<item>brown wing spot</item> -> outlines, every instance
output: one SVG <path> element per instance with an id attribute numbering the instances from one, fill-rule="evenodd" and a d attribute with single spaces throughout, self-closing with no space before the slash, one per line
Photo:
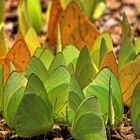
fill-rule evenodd
<path id="1" fill-rule="evenodd" d="M 45 40 L 48 42 L 50 42 L 50 39 L 48 38 Z"/>
<path id="2" fill-rule="evenodd" d="M 22 63 L 24 64 L 25 62 L 23 59 Z"/>
<path id="3" fill-rule="evenodd" d="M 26 48 L 26 51 L 29 52 L 28 48 Z"/>
<path id="4" fill-rule="evenodd" d="M 71 28 L 71 26 L 72 25 L 68 24 L 68 28 Z"/>
<path id="5" fill-rule="evenodd" d="M 74 42 L 75 40 L 75 36 L 72 34 L 71 36 L 73 40 Z"/>
<path id="6" fill-rule="evenodd" d="M 96 36 L 93 37 L 95 41 L 97 38 L 97 36 Z"/>
<path id="7" fill-rule="evenodd" d="M 63 14 L 62 16 L 63 20 L 65 16 Z"/>
<path id="8" fill-rule="evenodd" d="M 81 18 L 80 14 L 79 16 L 78 14 L 78 20 L 82 19 Z"/>

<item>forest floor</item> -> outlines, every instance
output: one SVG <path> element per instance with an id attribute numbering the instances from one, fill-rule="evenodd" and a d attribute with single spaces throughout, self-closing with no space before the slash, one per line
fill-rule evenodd
<path id="1" fill-rule="evenodd" d="M 133 39 L 135 41 L 138 36 L 140 36 L 140 13 L 138 13 L 138 3 L 140 6 L 140 0 L 107 0 L 107 7 L 105 12 L 101 18 L 95 22 L 96 25 L 101 32 L 109 32 L 111 35 L 113 42 L 115 52 L 116 52 L 117 55 L 121 44 L 121 34 L 122 30 L 121 27 L 122 17 L 123 13 L 125 13 L 131 26 Z M 14 39 L 16 32 L 17 34 L 18 28 L 18 23 L 17 10 L 18 0 L 6 0 L 5 7 L 5 26 L 6 36 L 9 48 L 12 46 Z M 129 118 L 129 109 L 125 108 L 125 115 L 121 126 L 117 133 L 115 132 L 112 133 L 112 139 L 115 140 L 140 140 L 136 138 L 133 132 L 131 124 L 131 120 Z M 66 126 L 61 126 L 63 127 L 55 128 L 53 132 L 36 137 L 30 138 L 30 140 L 48 140 L 66 140 L 70 135 L 68 131 Z M 17 138 L 15 132 L 10 130 L 5 124 L 4 120 L 2 119 L 1 118 L 0 125 L 0 140 L 9 139 L 13 139 L 17 140 L 18 139 L 20 140 L 21 138 Z M 40 42 L 43 46 L 45 43 L 47 29 L 47 27 L 45 24 L 44 27 L 41 37 L 40 35 Z M 45 14 L 49 0 L 41 0 L 42 6 L 42 10 Z"/>

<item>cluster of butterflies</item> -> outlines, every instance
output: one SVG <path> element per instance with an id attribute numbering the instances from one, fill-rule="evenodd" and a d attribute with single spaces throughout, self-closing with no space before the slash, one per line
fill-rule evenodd
<path id="1" fill-rule="evenodd" d="M 47 37 L 46 36 L 47 44 L 51 49 L 55 49 L 57 41 L 57 37 L 58 31 L 60 28 L 61 42 L 63 49 L 66 45 L 70 44 L 72 44 L 75 46 L 80 50 L 85 45 L 87 45 L 89 49 L 90 50 L 100 33 L 93 23 L 86 17 L 84 13 L 75 1 L 70 2 L 70 4 L 63 11 L 63 8 L 59 0 L 54 0 L 51 7 L 50 14 L 51 15 L 49 19 Z M 0 67 L 3 63 L 4 67 L 4 83 L 5 83 L 10 73 L 10 62 L 12 62 L 17 71 L 22 72 L 23 72 L 26 67 L 26 66 L 32 55 L 31 51 L 26 43 L 25 39 L 21 33 L 17 33 L 15 41 L 13 45 L 5 55 L 6 56 L 1 56 L 0 61 Z M 117 78 L 125 76 L 126 77 L 121 79 L 125 79 L 127 76 L 127 72 L 126 74 L 125 70 L 121 71 L 121 73 L 118 72 L 118 67 L 114 53 L 111 51 L 105 58 L 101 66 L 101 69 L 107 66 L 108 67 L 114 72 Z M 129 84 L 124 86 L 124 81 L 122 80 L 121 85 L 123 90 L 124 96 L 127 96 L 126 102 L 132 95 L 132 91 L 131 92 L 129 97 L 124 90 L 128 90 L 126 89 L 133 90 L 135 88 L 131 88 L 132 84 L 129 82 Z M 133 71 L 129 68 L 132 64 L 129 66 L 125 66 L 127 67 L 123 69 L 129 69 L 130 69 L 129 73 L 133 73 Z M 126 104 L 129 106 L 130 104 L 131 103 Z M 136 77 L 136 73 L 135 76 L 133 77 Z M 130 80 L 132 82 L 134 81 Z M 131 62 L 134 63 L 136 62 Z"/>
<path id="2" fill-rule="evenodd" d="M 78 47 L 77 48 L 81 49 L 86 43 L 89 48 L 90 48 L 100 33 L 99 32 L 93 24 L 93 23 L 88 20 L 88 19 L 81 10 L 77 3 L 73 1 L 69 4 L 65 10 L 66 11 L 62 10 L 62 8 L 58 0 L 52 2 L 51 14 L 49 22 L 47 37 L 47 42 L 48 40 L 49 44 L 55 44 L 49 42 L 55 42 L 56 40 L 58 24 L 57 26 L 56 24 L 60 23 L 61 37 L 63 47 L 67 45 L 68 44 L 73 44 Z M 9 68 L 10 66 L 10 61 L 12 62 L 15 67 L 19 72 L 23 72 L 28 62 L 31 57 L 31 53 L 29 47 L 30 46 L 27 46 L 26 42 L 22 34 L 18 33 L 16 36 L 15 41 L 13 45 L 5 55 L 6 56 L 1 56 L 0 63 L 0 65 L 4 64 L 5 73 L 4 76 L 5 82 L 8 77 L 10 72 Z M 61 20 L 55 19 L 59 16 L 61 15 L 60 19 Z M 62 11 L 62 14 L 59 13 L 58 11 Z"/>

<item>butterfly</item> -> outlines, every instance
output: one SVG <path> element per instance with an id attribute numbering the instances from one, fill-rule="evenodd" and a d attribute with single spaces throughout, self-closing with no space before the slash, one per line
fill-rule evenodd
<path id="1" fill-rule="evenodd" d="M 6 54 L 5 57 L 1 58 L 0 61 L 0 67 L 3 63 L 4 67 L 4 83 L 5 83 L 10 73 L 10 63 L 11 61 L 18 72 L 23 72 L 28 62 L 31 57 L 31 54 L 29 49 L 26 43 L 22 34 L 21 33 L 17 33 L 15 41 L 13 45 Z"/>
<path id="2" fill-rule="evenodd" d="M 84 47 L 86 44 L 89 49 L 93 46 L 93 45 L 96 39 L 99 35 L 100 34 L 96 27 L 88 18 L 84 13 L 79 6 L 75 1 L 71 1 L 64 11 L 62 12 L 60 20 L 60 30 L 62 46 L 64 48 L 66 45 L 71 44 L 75 45 L 78 49 L 80 49 Z"/>

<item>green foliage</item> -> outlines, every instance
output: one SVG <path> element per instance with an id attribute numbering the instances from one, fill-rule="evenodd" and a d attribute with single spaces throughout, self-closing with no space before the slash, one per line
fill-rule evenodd
<path id="1" fill-rule="evenodd" d="M 100 53 L 99 66 L 101 66 L 103 60 L 106 55 L 107 55 L 108 51 L 108 50 L 105 39 L 103 38 L 101 41 L 101 47 L 100 45 L 101 49 L 100 47 Z"/>
<path id="2" fill-rule="evenodd" d="M 108 116 L 107 125 L 111 126 L 110 127 L 114 126 L 115 122 L 115 114 L 113 104 L 112 91 L 112 85 L 111 81 L 112 83 L 111 78 L 110 76 L 109 83 L 109 91 L 108 95 L 109 93 L 108 98 Z"/>
<path id="3" fill-rule="evenodd" d="M 124 65 L 133 60 L 139 55 L 140 51 L 140 46 L 139 48 L 140 43 L 140 39 L 138 38 L 135 43 L 135 47 L 132 41 L 131 28 L 129 23 L 128 22 L 126 15 L 124 13 L 123 17 L 122 26 L 122 32 L 121 39 L 122 41 L 119 53 L 118 64 L 118 68 L 121 69 Z"/>
<path id="4" fill-rule="evenodd" d="M 13 71 L 9 77 L 6 83 L 6 84 L 3 96 L 3 114 L 4 118 L 7 123 L 11 128 L 15 128 L 15 117 L 18 106 L 22 98 L 24 89 L 26 85 L 26 81 L 27 82 L 23 75 L 22 75 L 15 71 Z"/>
<path id="5" fill-rule="evenodd" d="M 106 8 L 105 2 L 103 2 L 103 0 L 100 2 L 99 2 L 95 8 L 93 15 L 93 19 L 95 19 L 95 20 L 100 18 L 104 12 L 105 12 Z M 104 0 L 104 1 L 105 1 L 105 0 Z"/>
<path id="6" fill-rule="evenodd" d="M 4 57 L 8 50 L 6 43 L 5 35 L 4 30 L 4 24 L 0 24 L 0 57 Z"/>
<path id="7" fill-rule="evenodd" d="M 74 46 L 73 45 L 69 45 L 65 47 L 63 51 L 63 54 L 66 61 L 66 65 L 69 65 L 70 63 L 73 64 L 74 68 L 75 71 L 76 67 L 76 66 L 79 54 L 79 50 Z"/>
<path id="8" fill-rule="evenodd" d="M 75 116 L 72 128 L 72 134 L 76 140 L 90 140 L 94 139 L 97 140 L 101 139 L 102 140 L 106 140 L 106 135 L 105 128 L 101 115 L 99 103 L 96 97 L 90 96 L 92 97 L 89 97 L 82 102 L 78 108 Z"/>
<path id="9" fill-rule="evenodd" d="M 123 109 L 122 98 L 119 83 L 112 71 L 108 68 L 104 69 L 97 74 L 98 69 L 96 67 L 92 60 L 88 50 L 85 46 L 80 52 L 71 45 L 69 45 L 64 49 L 62 53 L 57 53 L 55 57 L 48 48 L 45 49 L 37 48 L 33 56 L 30 60 L 23 75 L 16 72 L 12 72 L 6 84 L 3 99 L 4 100 L 2 109 L 4 118 L 9 127 L 15 129 L 18 135 L 24 137 L 28 137 L 38 135 L 42 133 L 47 132 L 51 130 L 54 123 L 64 123 L 68 125 L 74 138 L 79 139 L 83 139 L 88 140 L 89 138 L 102 139 L 106 139 L 105 128 L 104 124 L 106 124 L 110 115 L 108 115 L 108 107 L 110 99 L 108 98 L 110 89 L 109 87 L 112 85 L 112 99 L 114 112 L 115 126 L 119 124 L 122 119 L 123 113 Z M 100 50 L 100 64 L 107 53 L 107 44 L 103 38 L 101 42 Z M 111 85 L 108 83 L 111 76 Z M 82 123 L 86 120 L 86 124 Z M 96 96 L 98 99 L 92 96 Z M 104 117 L 104 123 L 102 122 Z"/>
<path id="10" fill-rule="evenodd" d="M 27 12 L 30 23 L 39 34 L 42 30 L 43 25 L 42 14 L 40 0 L 27 0 Z"/>
<path id="11" fill-rule="evenodd" d="M 134 44 L 132 42 L 131 28 L 128 22 L 126 15 L 124 13 L 123 17 L 122 26 L 122 37 L 121 35 L 122 42 L 119 53 L 118 64 L 119 69 L 121 69 L 124 65 L 133 60 L 137 57 L 138 54 L 139 56 L 140 49 L 139 45 L 140 39 L 138 38 L 135 43 L 135 47 Z"/>
<path id="12" fill-rule="evenodd" d="M 113 46 L 111 36 L 110 37 L 109 33 L 102 33 L 97 39 L 92 48 L 90 53 L 93 61 L 99 70 L 99 68 L 101 63 L 105 55 L 108 52 L 112 50 L 113 50 Z"/>
<path id="13" fill-rule="evenodd" d="M 52 61 L 54 57 L 54 56 L 51 51 L 47 48 L 43 49 L 41 48 L 37 48 L 34 53 L 34 56 L 39 58 L 42 63 L 43 63 L 47 70 L 48 70 Z"/>
<path id="14" fill-rule="evenodd" d="M 2 99 L 4 88 L 4 68 L 3 64 L 0 68 L 0 114 L 2 110 Z"/>
<path id="15" fill-rule="evenodd" d="M 25 36 L 28 30 L 31 26 L 31 22 L 30 24 L 27 12 L 26 1 L 24 0 L 20 0 L 18 7 L 18 20 L 19 28 L 23 35 Z"/>
<path id="16" fill-rule="evenodd" d="M 33 56 L 37 57 L 38 58 L 39 58 L 44 49 L 42 48 L 37 48 L 34 53 Z"/>
<path id="17" fill-rule="evenodd" d="M 69 88 L 68 100 L 67 105 L 67 113 L 66 111 L 67 115 L 67 120 L 70 124 L 71 125 L 75 116 L 77 110 L 79 106 L 85 98 L 82 90 L 81 89 L 81 88 L 77 80 L 74 76 L 71 76 Z"/>
<path id="18" fill-rule="evenodd" d="M 78 50 L 73 47 L 74 46 L 69 45 L 62 53 L 59 53 L 54 57 L 52 53 L 47 49 L 43 49 L 37 48 L 34 55 L 30 60 L 23 75 L 13 71 L 7 81 L 3 98 L 3 115 L 5 120 L 10 127 L 16 130 L 16 131 L 19 136 L 26 137 L 34 136 L 42 133 L 50 131 L 54 123 L 67 123 L 71 128 L 72 134 L 76 139 L 81 138 L 86 139 L 89 137 L 101 138 L 106 139 L 105 132 L 104 124 L 103 124 L 97 99 L 96 98 L 86 99 L 82 90 L 86 86 L 94 79 L 95 73 L 94 65 L 91 58 L 87 48 L 85 47 L 81 50 L 80 55 Z M 110 74 L 105 73 L 105 77 L 103 82 L 108 81 Z M 83 114 L 80 110 L 85 107 L 88 111 Z M 83 131 L 82 128 L 89 128 L 89 133 Z M 73 52 L 74 55 L 71 58 L 69 52 Z M 73 70 L 73 65 L 75 63 L 76 71 Z M 86 120 L 87 124 L 82 124 L 83 120 Z M 93 125 L 89 125 L 91 124 L 97 124 L 99 128 L 98 128 Z M 91 117 L 95 118 L 95 121 L 91 121 Z M 94 107 L 98 111 L 96 112 L 94 111 Z M 89 103 L 93 107 L 88 106 Z M 94 134 L 90 132 L 93 130 Z M 109 86 L 106 83 L 105 86 Z M 118 92 L 115 90 L 116 94 Z M 101 100 L 99 96 L 99 101 Z M 97 102 L 97 105 L 94 103 Z M 99 133 L 100 135 L 96 134 Z M 3 75 L 3 73 L 0 74 Z M 108 91 L 108 89 L 105 90 Z"/>
<path id="19" fill-rule="evenodd" d="M 104 5 L 105 1 L 106 0 L 79 0 L 75 1 L 77 2 L 86 15 L 91 21 L 93 18 L 96 19 L 100 17 L 103 13 L 105 8 L 105 3 Z M 71 0 L 61 0 L 63 5 L 64 5 L 65 8 L 69 3 Z M 102 11 L 101 9 L 102 6 Z"/>
<path id="20" fill-rule="evenodd" d="M 139 82 L 133 92 L 132 102 L 131 107 L 131 119 L 134 132 L 139 138 L 140 136 L 140 109 L 139 111 L 140 105 L 140 84 Z"/>
<path id="21" fill-rule="evenodd" d="M 107 123 L 108 115 L 108 104 L 109 90 L 109 80 L 111 76 L 112 90 L 112 97 L 114 110 L 115 116 L 115 125 L 117 125 L 121 122 L 123 115 L 123 107 L 122 96 L 120 86 L 118 81 L 113 73 L 110 69 L 106 68 L 105 68 L 99 72 L 96 77 L 91 84 L 84 89 L 84 93 L 86 98 L 90 96 L 95 96 L 99 99 L 100 107 L 101 105 L 101 110 L 104 120 L 105 123 Z"/>
<path id="22" fill-rule="evenodd" d="M 51 64 L 50 63 L 49 71 L 48 69 L 49 73 L 50 73 L 54 71 L 55 70 L 57 70 L 55 69 L 61 66 L 66 66 L 66 62 L 64 57 L 62 53 L 58 53 L 54 58 Z"/>
<path id="23" fill-rule="evenodd" d="M 97 73 L 97 69 L 91 58 L 88 50 L 87 47 L 84 47 L 81 51 L 79 55 L 76 67 L 76 71 L 75 74 L 78 81 L 79 82 L 82 89 L 88 85 L 93 79 L 96 73 Z"/>
<path id="24" fill-rule="evenodd" d="M 40 43 L 36 32 L 34 29 L 35 28 L 30 27 L 27 32 L 26 37 L 25 35 L 25 40 L 32 54 L 36 49 L 38 47 L 40 47 Z M 32 51 L 33 51 L 33 52 L 32 53 Z"/>
<path id="25" fill-rule="evenodd" d="M 10 62 L 10 73 L 12 73 L 13 71 L 17 71 L 16 70 L 12 62 Z"/>
<path id="26" fill-rule="evenodd" d="M 28 79 L 32 73 L 36 74 L 42 81 L 42 82 L 46 82 L 48 76 L 48 72 L 44 65 L 39 58 L 38 58 L 34 56 L 30 59 L 30 60 L 28 64 L 24 73 L 25 77 Z"/>
<path id="27" fill-rule="evenodd" d="M 51 51 L 47 48 L 46 47 L 40 55 L 40 57 L 39 57 L 42 62 L 47 69 L 48 70 L 52 61 L 54 57 L 54 56 Z"/>
<path id="28" fill-rule="evenodd" d="M 89 1 L 85 0 L 78 0 L 77 2 L 83 10 L 85 14 L 86 14 L 88 18 L 92 20 L 93 16 L 93 12 L 95 15 L 94 11 L 95 13 L 95 8 L 97 8 L 97 6 L 99 3 L 105 1 L 103 0 L 87 0 Z"/>
<path id="29" fill-rule="evenodd" d="M 39 78 L 39 77 L 34 74 L 32 74 L 29 78 L 27 85 L 25 89 L 24 95 L 18 107 L 16 114 L 16 122 L 15 120 L 16 127 L 16 131 L 18 135 L 24 137 L 28 137 L 38 135 L 47 132 L 52 128 L 53 124 L 52 111 L 52 107 L 49 101 L 48 96 L 46 92 L 45 88 L 42 82 Z"/>
<path id="30" fill-rule="evenodd" d="M 0 3 L 0 25 L 3 21 L 4 23 L 4 8 L 5 0 L 1 0 Z"/>
<path id="31" fill-rule="evenodd" d="M 121 41 L 123 42 L 125 38 L 127 38 L 131 39 L 131 28 L 126 16 L 124 12 L 123 17 L 122 26 L 122 30 Z"/>
<path id="32" fill-rule="evenodd" d="M 55 68 L 53 72 L 52 70 L 50 74 L 49 72 L 49 76 L 45 84 L 45 87 L 48 94 L 49 99 L 51 102 L 51 103 L 53 106 L 54 117 L 56 122 L 62 122 L 66 121 L 66 105 L 68 93 L 69 86 L 70 80 L 70 75 L 67 69 L 63 66 L 58 66 L 60 67 Z"/>
<path id="33" fill-rule="evenodd" d="M 138 37 L 135 43 L 135 48 L 134 48 L 137 55 L 140 51 L 140 37 Z"/>
<path id="34" fill-rule="evenodd" d="M 25 36 L 29 28 L 32 27 L 36 30 L 37 33 L 40 33 L 42 30 L 43 25 L 42 14 L 40 2 L 39 0 L 20 0 L 18 7 L 18 17 L 19 27 L 24 36 Z"/>
<path id="35" fill-rule="evenodd" d="M 131 42 L 130 38 L 125 38 L 122 43 L 120 50 L 118 62 L 118 65 L 119 69 L 122 68 L 123 65 L 133 60 L 134 60 L 134 59 L 136 55 L 132 41 Z"/>

